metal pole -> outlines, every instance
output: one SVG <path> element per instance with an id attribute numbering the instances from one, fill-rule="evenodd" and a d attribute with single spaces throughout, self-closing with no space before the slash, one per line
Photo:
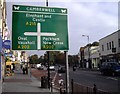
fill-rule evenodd
<path id="1" fill-rule="evenodd" d="M 65 51 L 66 63 L 66 90 L 67 94 L 70 92 L 69 89 L 69 71 L 68 58 L 68 53 L 69 52 Z"/>
<path id="2" fill-rule="evenodd" d="M 50 67 L 49 60 L 49 51 L 47 51 L 48 61 L 48 87 L 50 90 L 50 72 L 49 65 Z"/>
<path id="3" fill-rule="evenodd" d="M 49 66 L 50 68 L 49 59 L 49 51 L 47 51 L 48 59 L 48 87 L 50 90 L 50 71 Z M 46 0 L 46 5 L 48 8 L 48 0 Z"/>
<path id="4" fill-rule="evenodd" d="M 84 37 L 86 36 L 88 41 L 88 59 L 90 59 L 90 50 L 89 39 L 89 35 L 81 35 Z"/>
<path id="5" fill-rule="evenodd" d="M 90 59 L 90 49 L 89 40 L 89 36 L 87 36 L 88 40 L 88 59 Z"/>
<path id="6" fill-rule="evenodd" d="M 48 0 L 46 0 L 46 6 L 48 6 Z"/>
<path id="7" fill-rule="evenodd" d="M 89 46 L 89 60 L 90 58 L 90 44 Z M 89 43 L 89 35 L 88 37 L 88 45 Z"/>

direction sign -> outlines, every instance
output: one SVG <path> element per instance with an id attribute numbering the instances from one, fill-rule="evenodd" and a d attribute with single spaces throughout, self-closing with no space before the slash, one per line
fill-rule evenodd
<path id="1" fill-rule="evenodd" d="M 29 6 L 17 5 L 13 5 L 13 9 L 12 14 L 13 14 L 12 19 L 12 50 L 67 50 L 69 49 L 68 38 L 68 34 L 67 17 L 67 9 L 65 8 L 59 8 L 47 7 Z"/>

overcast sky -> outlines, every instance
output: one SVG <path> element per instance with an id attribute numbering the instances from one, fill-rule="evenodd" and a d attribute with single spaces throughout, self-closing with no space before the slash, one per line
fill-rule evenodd
<path id="1" fill-rule="evenodd" d="M 100 41 L 98 40 L 118 30 L 118 0 L 81 0 L 64 0 L 64 2 L 61 2 L 61 0 L 48 0 L 49 2 L 49 7 L 60 7 L 67 8 L 68 10 L 68 24 L 69 42 L 69 54 L 74 55 L 74 54 L 78 54 L 79 49 L 81 46 L 85 46 L 88 43 L 87 38 L 88 37 L 82 37 L 82 35 L 89 35 L 90 39 L 90 43 L 94 42 L 95 41 Z M 45 6 L 45 0 L 36 0 L 29 2 L 31 0 L 6 0 L 7 2 L 7 24 L 10 31 L 11 31 L 12 21 L 12 5 L 14 4 L 31 5 L 36 6 L 34 5 Z M 33 52 L 32 50 L 32 54 L 34 54 L 35 53 L 40 55 L 44 53 L 43 51 L 39 51 Z M 12 1 L 17 1 L 16 3 L 10 2 Z M 29 53 L 31 53 L 30 51 Z M 27 2 L 24 2 L 25 1 Z"/>

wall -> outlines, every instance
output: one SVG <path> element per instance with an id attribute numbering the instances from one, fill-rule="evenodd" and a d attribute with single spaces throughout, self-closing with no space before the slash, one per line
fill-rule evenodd
<path id="1" fill-rule="evenodd" d="M 113 40 L 114 44 L 114 47 L 116 47 L 116 52 L 118 52 L 118 32 L 119 31 L 115 32 L 99 40 L 101 41 L 99 41 L 100 47 L 100 52 L 101 56 L 112 54 L 113 54 L 112 51 L 112 50 L 113 49 L 107 50 L 107 43 L 112 42 Z M 104 51 L 102 51 L 102 45 L 104 45 Z"/>

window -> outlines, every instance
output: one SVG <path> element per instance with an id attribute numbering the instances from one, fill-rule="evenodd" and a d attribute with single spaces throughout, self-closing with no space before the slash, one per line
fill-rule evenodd
<path id="1" fill-rule="evenodd" d="M 102 51 L 104 51 L 104 45 L 102 45 Z"/>
<path id="2" fill-rule="evenodd" d="M 109 47 L 111 50 L 111 42 L 109 42 Z"/>
<path id="3" fill-rule="evenodd" d="M 107 50 L 109 50 L 109 44 L 107 42 Z"/>
<path id="4" fill-rule="evenodd" d="M 118 40 L 119 44 L 119 48 L 120 46 L 120 39 Z"/>
<path id="5" fill-rule="evenodd" d="M 112 40 L 112 48 L 114 48 L 114 42 Z"/>

